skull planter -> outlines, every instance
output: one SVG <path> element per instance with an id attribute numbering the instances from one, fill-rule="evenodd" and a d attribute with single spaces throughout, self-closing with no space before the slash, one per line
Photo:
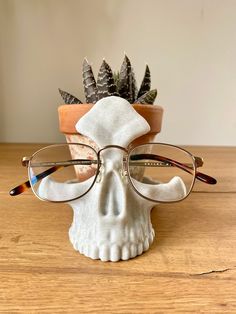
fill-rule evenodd
<path id="1" fill-rule="evenodd" d="M 132 106 L 123 98 L 112 96 L 100 100 L 76 123 L 76 131 L 90 139 L 99 149 L 99 158 L 101 165 L 95 179 L 91 172 L 87 172 L 81 167 L 77 172 L 78 178 L 83 177 L 80 183 L 58 183 L 48 178 L 43 179 L 39 187 L 39 193 L 42 198 L 47 198 L 50 192 L 50 198 L 60 199 L 60 195 L 72 195 L 80 190 L 83 197 L 68 202 L 74 212 L 74 218 L 69 233 L 69 238 L 75 249 L 86 256 L 104 261 L 111 261 L 126 260 L 141 254 L 148 249 L 153 241 L 154 233 L 150 218 L 150 211 L 156 203 L 151 200 L 153 193 L 159 193 L 165 199 L 171 198 L 176 199 L 181 198 L 186 193 L 184 184 L 180 178 L 176 177 L 166 184 L 152 185 L 151 181 L 143 184 L 140 179 L 143 175 L 139 168 L 137 173 L 137 167 L 133 167 L 132 171 L 139 182 L 135 182 L 134 188 L 128 180 L 126 162 L 127 148 L 131 142 L 150 132 L 150 127 L 146 120 L 134 110 Z M 145 198 L 140 195 L 135 190 L 145 189 Z M 90 158 L 85 146 L 84 157 Z M 142 153 L 142 145 L 137 151 Z M 88 194 L 84 192 L 89 189 Z"/>
<path id="2" fill-rule="evenodd" d="M 215 179 L 197 170 L 203 163 L 202 158 L 194 156 L 182 148 L 173 145 L 153 142 L 134 146 L 142 137 L 150 131 L 150 126 L 144 118 L 136 112 L 132 106 L 123 98 L 112 96 L 99 100 L 76 124 L 76 129 L 94 144 L 97 148 L 81 143 L 58 144 L 50 145 L 39 150 L 31 156 L 22 158 L 22 164 L 28 167 L 28 174 L 29 180 L 17 186 L 10 191 L 10 195 L 14 196 L 22 193 L 30 187 L 34 193 L 39 199 L 53 202 L 66 202 L 73 208 L 74 218 L 69 232 L 69 236 L 74 248 L 86 256 L 104 261 L 111 261 L 126 260 L 141 254 L 149 248 L 154 238 L 154 233 L 150 218 L 150 212 L 153 206 L 160 202 L 174 202 L 182 200 L 190 194 L 196 179 L 209 184 L 217 184 Z"/>

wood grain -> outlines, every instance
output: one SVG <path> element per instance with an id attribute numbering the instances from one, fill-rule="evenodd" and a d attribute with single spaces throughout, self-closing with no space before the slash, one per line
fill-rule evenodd
<path id="1" fill-rule="evenodd" d="M 26 170 L 19 163 L 21 156 L 29 154 L 44 145 L 14 144 L 1 144 L 0 149 L 1 172 L 0 190 L 0 313 L 236 313 L 236 294 L 235 290 L 236 276 L 236 233 L 235 224 L 236 220 L 235 165 L 235 148 L 210 148 L 190 147 L 191 151 L 205 156 L 206 163 L 203 169 L 219 176 L 221 186 L 219 192 L 216 187 L 203 193 L 206 185 L 202 184 L 199 191 L 194 193 L 183 202 L 156 206 L 152 212 L 152 221 L 156 234 L 155 240 L 149 251 L 134 259 L 125 262 L 107 263 L 91 260 L 74 251 L 68 239 L 68 229 L 72 220 L 72 211 L 68 205 L 41 202 L 32 195 L 30 191 L 17 197 L 8 196 L 8 190 L 26 178 Z M 227 165 L 227 172 L 223 165 Z"/>

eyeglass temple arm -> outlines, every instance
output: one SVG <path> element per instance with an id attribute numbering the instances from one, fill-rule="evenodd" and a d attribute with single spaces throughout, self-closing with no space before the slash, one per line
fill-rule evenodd
<path id="1" fill-rule="evenodd" d="M 90 165 L 98 162 L 95 160 L 88 160 L 82 159 L 80 160 L 70 160 L 63 162 L 56 162 L 58 163 L 49 162 L 34 164 L 36 166 L 40 167 L 45 166 L 49 166 L 55 164 L 57 164 L 37 175 L 32 178 L 32 182 L 35 183 L 51 174 L 56 171 L 64 167 L 66 167 L 70 165 Z M 15 196 L 21 194 L 27 190 L 27 189 L 31 188 L 30 182 L 29 180 L 12 189 L 9 193 L 11 196 Z M 22 165 L 26 167 L 29 163 L 29 159 L 27 157 L 23 157 L 22 161 Z"/>
<path id="2" fill-rule="evenodd" d="M 12 189 L 9 193 L 11 196 L 15 196 L 20 194 L 24 192 L 28 189 L 31 188 L 30 182 L 29 180 L 25 182 Z M 39 182 L 37 181 L 41 180 L 52 173 L 63 167 L 64 166 L 54 166 L 41 173 L 37 175 L 32 178 L 34 183 Z"/>
<path id="3" fill-rule="evenodd" d="M 192 174 L 191 169 L 192 171 L 192 168 L 185 164 L 177 162 L 177 161 L 167 158 L 166 157 L 152 154 L 138 154 L 130 156 L 131 160 L 139 160 L 148 159 L 157 161 L 166 162 L 170 164 L 171 166 L 175 166 L 191 174 Z M 196 176 L 195 174 L 196 179 L 208 184 L 215 184 L 218 182 L 212 177 L 207 175 L 200 172 L 196 171 Z M 194 157 L 196 167 L 199 167 L 203 165 L 203 161 L 202 158 L 198 157 Z"/>
<path id="4" fill-rule="evenodd" d="M 77 165 L 81 164 L 83 165 L 87 164 L 91 165 L 92 164 L 97 163 L 97 161 L 91 160 L 73 160 L 73 163 L 69 161 L 58 163 L 54 166 L 33 177 L 33 182 L 35 183 L 40 180 L 41 180 L 52 173 L 64 167 L 68 166 L 72 164 Z M 185 165 L 171 159 L 162 156 L 151 154 L 137 154 L 131 156 L 131 160 L 138 160 L 149 159 L 159 161 L 167 162 L 174 166 L 175 166 L 191 174 L 191 168 Z M 31 187 L 29 180 L 12 189 L 9 193 L 12 197 L 20 194 L 24 192 Z M 218 182 L 214 178 L 200 172 L 196 172 L 196 178 L 201 181 L 208 184 L 215 184 Z M 203 160 L 199 157 L 195 157 L 196 167 L 199 167 L 203 165 Z M 28 166 L 29 160 L 26 156 L 22 160 L 22 166 Z M 40 163 L 39 166 L 43 166 L 43 163 Z M 49 164 L 56 164 L 54 163 L 46 163 Z"/>

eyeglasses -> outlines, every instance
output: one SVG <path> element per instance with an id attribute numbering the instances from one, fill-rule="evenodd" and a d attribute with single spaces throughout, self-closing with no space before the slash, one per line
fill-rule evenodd
<path id="1" fill-rule="evenodd" d="M 177 146 L 161 143 L 150 143 L 137 146 L 129 150 L 123 147 L 115 145 L 109 145 L 97 151 L 89 145 L 76 143 L 58 144 L 48 146 L 41 149 L 36 152 L 30 157 L 24 157 L 21 164 L 28 167 L 28 174 L 29 180 L 17 186 L 10 191 L 10 195 L 13 196 L 20 194 L 30 188 L 39 199 L 54 202 L 68 202 L 82 197 L 86 194 L 93 188 L 94 184 L 99 183 L 103 178 L 108 160 L 106 157 L 105 150 L 116 150 L 116 152 L 111 151 L 109 156 L 116 156 L 112 163 L 114 176 L 118 174 L 125 184 L 130 184 L 134 191 L 140 196 L 148 200 L 155 202 L 176 202 L 185 199 L 191 192 L 196 179 L 208 184 L 216 184 L 217 181 L 213 178 L 196 170 L 204 164 L 202 158 L 193 156 L 191 153 Z"/>

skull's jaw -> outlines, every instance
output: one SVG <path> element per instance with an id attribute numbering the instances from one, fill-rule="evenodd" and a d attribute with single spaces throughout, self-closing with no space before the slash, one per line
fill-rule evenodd
<path id="1" fill-rule="evenodd" d="M 116 262 L 120 260 L 127 260 L 135 257 L 139 255 L 148 250 L 152 243 L 154 238 L 154 231 L 152 228 L 152 232 L 146 238 L 141 241 L 123 243 L 123 245 L 118 246 L 117 244 L 113 244 L 109 242 L 106 242 L 103 244 L 98 245 L 96 242 L 84 243 L 83 239 L 76 238 L 74 234 L 74 229 L 72 225 L 69 231 L 69 236 L 70 240 L 73 245 L 74 249 L 78 251 L 82 254 L 92 259 L 99 259 L 102 261 L 109 261 Z"/>
<path id="2" fill-rule="evenodd" d="M 92 259 L 99 259 L 102 261 L 107 261 L 116 262 L 120 260 L 127 260 L 135 257 L 142 254 L 144 252 L 148 250 L 152 242 L 151 237 L 143 243 L 134 244 L 130 243 L 126 244 L 120 248 L 116 245 L 107 245 L 105 244 L 100 247 L 97 247 L 97 245 L 90 244 L 82 245 L 83 246 L 76 245 L 78 246 L 73 245 L 75 250 L 79 251 L 82 254 Z"/>
<path id="3" fill-rule="evenodd" d="M 148 250 L 153 241 L 155 234 L 151 223 L 150 214 L 151 210 L 155 204 L 142 198 L 135 193 L 130 186 L 126 184 L 124 188 L 123 198 L 121 192 L 117 195 L 111 190 L 109 196 L 102 201 L 102 193 L 100 184 L 93 186 L 93 198 L 89 193 L 81 198 L 68 203 L 72 208 L 74 212 L 73 221 L 69 231 L 69 238 L 74 248 L 82 254 L 93 259 L 99 259 L 103 261 L 112 261 L 127 260 L 143 253 Z M 49 178 L 44 178 L 41 183 L 38 192 L 41 197 L 46 199 L 48 197 L 53 200 L 60 200 L 60 197 L 73 196 L 78 193 L 78 189 L 83 192 L 86 187 L 86 183 L 59 183 Z"/>
<path id="4" fill-rule="evenodd" d="M 121 191 L 117 195 L 111 190 L 105 201 L 101 201 L 103 195 L 101 186 L 95 184 L 93 198 L 89 193 L 79 199 L 69 202 L 69 205 L 73 208 L 74 212 L 73 222 L 69 231 L 69 237 L 74 249 L 78 251 L 82 254 L 93 259 L 99 259 L 103 261 L 112 261 L 127 260 L 143 253 L 148 250 L 154 239 L 154 231 L 152 227 L 150 216 L 151 209 L 155 204 L 139 196 L 133 191 L 129 185 L 125 185 L 123 199 Z M 39 190 L 41 197 L 48 197 L 47 193 L 51 190 L 50 199 L 57 199 L 64 193 L 68 193 L 72 196 L 80 188 L 82 192 L 86 183 L 71 184 L 67 183 L 57 183 L 52 180 L 46 178 L 42 180 Z M 145 186 L 147 187 L 151 198 L 153 193 L 158 191 L 162 195 L 163 199 L 168 199 L 182 197 L 186 193 L 184 184 L 180 178 L 174 177 L 168 184 L 160 184 L 155 187 L 151 183 L 155 181 L 145 179 Z"/>
<path id="5" fill-rule="evenodd" d="M 93 259 L 99 259 L 102 261 L 109 261 L 116 262 L 120 260 L 127 260 L 137 256 L 148 250 L 152 243 L 155 235 L 155 233 L 150 220 L 150 211 L 153 205 L 148 209 L 138 209 L 139 214 L 135 215 L 134 220 L 127 220 L 127 217 L 123 218 L 118 216 L 114 219 L 108 216 L 101 217 L 99 222 L 94 221 L 89 224 L 83 221 L 83 215 L 81 215 L 79 210 L 71 205 L 74 210 L 74 219 L 69 232 L 69 237 L 74 249 L 78 251 L 82 254 Z"/>

